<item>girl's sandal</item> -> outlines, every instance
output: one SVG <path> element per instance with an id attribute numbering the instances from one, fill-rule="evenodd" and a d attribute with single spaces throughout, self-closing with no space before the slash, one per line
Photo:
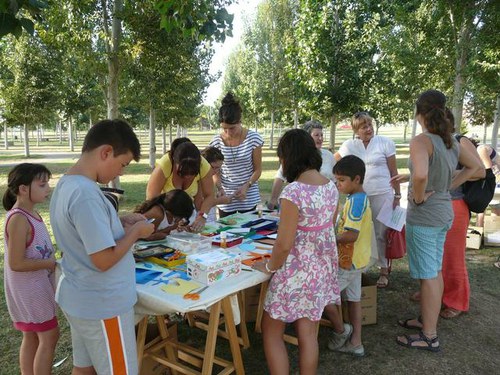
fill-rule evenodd
<path id="1" fill-rule="evenodd" d="M 379 278 L 376 283 L 377 288 L 381 288 L 379 289 L 385 288 L 387 287 L 389 283 L 388 274 L 380 274 Z"/>
<path id="2" fill-rule="evenodd" d="M 403 347 L 416 349 L 425 350 L 433 352 L 440 352 L 440 347 L 439 340 L 437 336 L 433 338 L 428 338 L 421 330 L 418 335 L 405 335 L 396 337 L 396 342 Z M 420 345 L 417 343 L 425 343 L 425 345 Z M 403 337 L 407 342 L 401 340 Z"/>

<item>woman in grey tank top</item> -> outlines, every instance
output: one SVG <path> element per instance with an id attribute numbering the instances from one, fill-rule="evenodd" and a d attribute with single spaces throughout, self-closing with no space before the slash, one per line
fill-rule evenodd
<path id="1" fill-rule="evenodd" d="M 416 104 L 417 121 L 422 125 L 422 133 L 413 138 L 410 143 L 409 178 L 409 191 L 406 227 L 406 238 L 410 272 L 411 277 L 420 280 L 421 306 L 421 316 L 416 319 L 400 320 L 401 327 L 422 329 L 418 334 L 398 336 L 397 343 L 405 347 L 428 350 L 435 352 L 441 350 L 437 332 L 437 323 L 441 307 L 441 301 L 443 290 L 443 281 L 441 273 L 444 243 L 446 234 L 453 220 L 453 212 L 449 190 L 457 187 L 473 175 L 477 167 L 477 160 L 466 150 L 459 150 L 459 145 L 453 138 L 451 132 L 452 127 L 446 116 L 446 97 L 439 90 L 428 90 L 420 95 Z M 397 175 L 391 180 L 399 182 L 408 180 L 408 176 Z M 457 161 L 465 167 L 454 176 Z"/>

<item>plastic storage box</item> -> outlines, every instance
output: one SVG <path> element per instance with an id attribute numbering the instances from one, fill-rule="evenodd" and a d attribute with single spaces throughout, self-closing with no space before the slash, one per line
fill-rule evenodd
<path id="1" fill-rule="evenodd" d="M 213 250 L 213 251 L 197 254 L 193 254 L 188 256 L 186 261 L 187 265 L 187 275 L 193 279 L 206 285 L 210 285 L 220 281 L 239 274 L 241 270 L 241 257 L 237 254 L 221 250 Z"/>
<path id="2" fill-rule="evenodd" d="M 194 254 L 199 252 L 211 250 L 212 246 L 212 239 L 195 233 L 183 232 L 177 233 L 171 234 L 166 237 L 165 242 L 169 247 L 179 250 L 186 254 Z"/>

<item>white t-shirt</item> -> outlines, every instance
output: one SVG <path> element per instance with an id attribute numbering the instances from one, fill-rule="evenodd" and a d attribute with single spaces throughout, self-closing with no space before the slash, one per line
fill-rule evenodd
<path id="1" fill-rule="evenodd" d="M 382 136 L 375 135 L 371 140 L 366 148 L 361 140 L 357 138 L 345 141 L 341 146 L 338 152 L 342 157 L 349 155 L 354 155 L 360 158 L 365 162 L 366 172 L 363 187 L 368 196 L 383 194 L 388 192 L 392 192 L 392 187 L 390 184 L 390 171 L 388 167 L 387 160 L 388 157 L 395 155 L 396 151 L 394 142 L 390 138 Z"/>
<path id="2" fill-rule="evenodd" d="M 125 232 L 115 209 L 99 188 L 95 182 L 81 175 L 63 175 L 55 188 L 50 203 L 50 221 L 58 247 L 63 253 L 61 265 L 63 275 L 61 277 L 56 294 L 56 301 L 65 312 L 74 317 L 92 320 L 109 318 L 125 313 L 133 307 L 137 299 L 135 280 L 135 262 L 131 251 L 127 252 L 115 265 L 106 271 L 101 271 L 92 263 L 90 255 L 116 245 L 116 241 L 124 236 Z"/>
<path id="3" fill-rule="evenodd" d="M 331 152 L 325 149 L 320 149 L 322 160 L 322 164 L 320 169 L 320 173 L 325 177 L 335 182 L 335 179 L 333 173 L 333 168 L 336 163 L 334 156 Z M 274 178 L 278 178 L 286 182 L 286 179 L 283 175 L 282 165 L 281 164 Z"/>

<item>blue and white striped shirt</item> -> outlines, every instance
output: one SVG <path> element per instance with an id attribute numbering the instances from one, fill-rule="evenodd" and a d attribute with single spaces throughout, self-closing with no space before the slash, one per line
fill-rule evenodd
<path id="1" fill-rule="evenodd" d="M 246 182 L 248 182 L 254 171 L 253 159 L 252 155 L 255 148 L 263 146 L 264 142 L 262 137 L 257 133 L 249 129 L 246 137 L 240 145 L 233 147 L 225 145 L 220 135 L 216 135 L 209 144 L 219 149 L 224 156 L 224 162 L 221 169 L 221 183 L 227 195 L 231 195 Z M 250 210 L 260 202 L 260 196 L 258 183 L 256 182 L 249 187 L 245 201 L 234 200 L 229 204 L 218 205 L 221 210 L 228 212 Z"/>

